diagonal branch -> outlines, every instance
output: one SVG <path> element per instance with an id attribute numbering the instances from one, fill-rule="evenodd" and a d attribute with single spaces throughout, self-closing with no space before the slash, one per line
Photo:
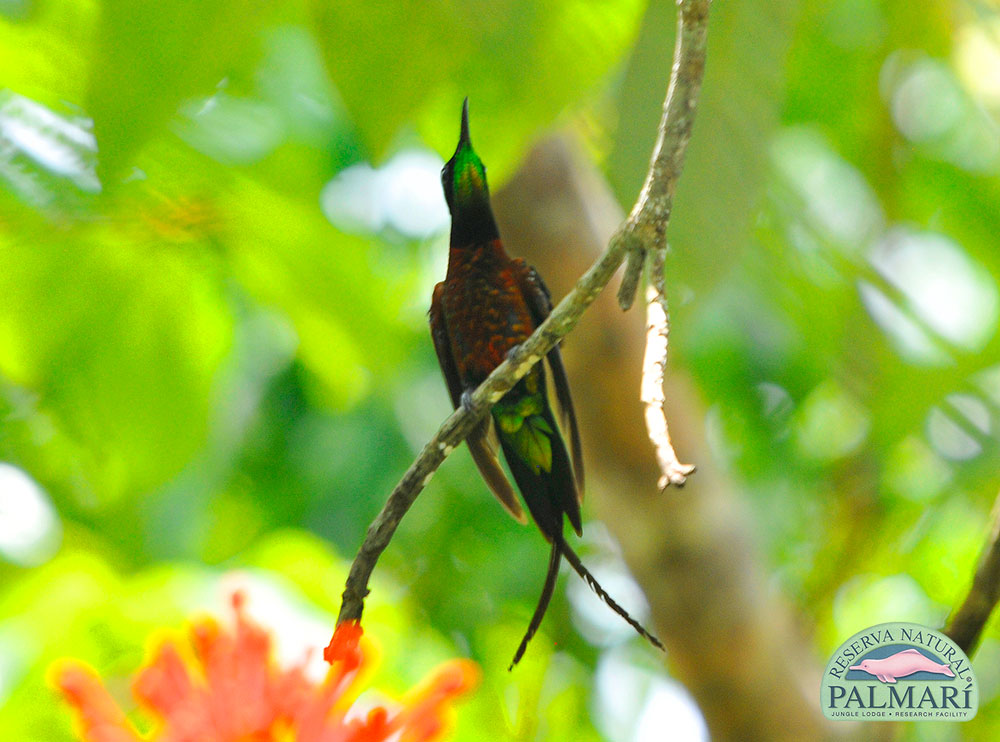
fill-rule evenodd
<path id="1" fill-rule="evenodd" d="M 949 622 L 944 632 L 970 657 L 977 647 L 983 631 L 1000 597 L 1000 494 L 993 505 L 990 530 L 968 594 L 961 606 Z"/>
<path id="2" fill-rule="evenodd" d="M 553 347 L 572 330 L 583 313 L 607 284 L 628 254 L 644 256 L 646 251 L 665 244 L 665 231 L 693 120 L 704 67 L 708 12 L 712 0 L 678 0 L 678 41 L 675 51 L 671 79 L 652 164 L 637 204 L 621 229 L 610 241 L 608 248 L 577 282 L 575 286 L 530 337 L 509 355 L 458 409 L 449 416 L 411 465 L 370 527 L 349 571 L 337 623 L 360 620 L 371 574 L 379 557 L 390 541 L 400 521 L 445 458 L 463 441 L 489 409 Z"/>

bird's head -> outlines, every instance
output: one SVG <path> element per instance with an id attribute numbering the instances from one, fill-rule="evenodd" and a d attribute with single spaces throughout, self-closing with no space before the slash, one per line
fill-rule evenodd
<path id="1" fill-rule="evenodd" d="M 457 210 L 473 210 L 489 205 L 489 195 L 484 165 L 472 147 L 469 134 L 468 111 L 468 97 L 463 103 L 460 138 L 454 154 L 444 167 L 441 174 L 444 193 L 450 212 L 455 215 Z"/>

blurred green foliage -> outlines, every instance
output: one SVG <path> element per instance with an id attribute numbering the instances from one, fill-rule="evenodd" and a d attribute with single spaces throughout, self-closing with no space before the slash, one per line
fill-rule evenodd
<path id="1" fill-rule="evenodd" d="M 0 478 L 0 739 L 70 740 L 69 720 L 45 687 L 44 668 L 57 656 L 76 655 L 118 680 L 140 664 L 148 634 L 223 603 L 226 586 L 243 579 L 278 631 L 332 625 L 348 561 L 394 482 L 449 410 L 426 330 L 425 307 L 446 260 L 446 230 L 414 228 L 414 212 L 444 209 L 431 172 L 404 179 L 401 154 L 451 151 L 461 98 L 471 96 L 476 143 L 497 189 L 543 132 L 557 126 L 583 142 L 625 208 L 641 184 L 665 87 L 674 21 L 671 3 L 603 2 L 260 3 L 247 1 L 14 0 L 0 3 L 0 406 L 0 456 L 40 485 L 35 512 L 11 477 Z M 1000 184 L 1000 18 L 987 2 L 836 1 L 717 3 L 713 11 L 705 91 L 671 227 L 672 363 L 691 373 L 706 404 L 710 452 L 749 493 L 768 566 L 801 615 L 820 658 L 861 626 L 891 619 L 940 624 L 965 591 L 997 490 L 1000 419 Z M 484 665 L 484 688 L 461 709 L 457 739 L 481 739 L 483 729 L 504 729 L 510 739 L 645 740 L 641 714 L 663 674 L 619 645 L 591 644 L 573 625 L 580 616 L 561 591 L 518 673 L 505 668 L 537 597 L 546 550 L 534 529 L 518 527 L 490 501 L 463 451 L 437 474 L 380 562 L 365 622 L 384 649 L 381 687 L 401 692 L 448 655 L 468 654 Z M 993 628 L 979 654 L 982 708 L 972 724 L 907 728 L 909 739 L 995 738 L 1000 731 L 999 645 Z M 614 700 L 598 680 L 607 666 L 632 668 L 636 697 Z M 591 535 L 587 555 L 614 558 L 614 545 Z"/>

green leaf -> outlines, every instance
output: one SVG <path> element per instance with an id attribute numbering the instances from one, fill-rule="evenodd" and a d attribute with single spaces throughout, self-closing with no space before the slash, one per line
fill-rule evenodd
<path id="1" fill-rule="evenodd" d="M 642 4 L 633 0 L 596 3 L 573 0 L 541 3 L 525 0 L 409 3 L 325 2 L 314 2 L 317 33 L 330 73 L 362 137 L 375 158 L 384 155 L 404 124 L 415 121 L 422 138 L 443 155 L 450 154 L 457 140 L 462 99 L 469 95 L 473 142 L 496 181 L 514 169 L 530 138 L 593 88 L 616 66 L 633 37 Z"/>
<path id="2" fill-rule="evenodd" d="M 231 220 L 232 270 L 254 297 L 266 305 L 278 307 L 292 322 L 299 341 L 299 356 L 320 382 L 320 397 L 337 409 L 357 402 L 370 388 L 374 372 L 382 373 L 395 369 L 406 347 L 399 318 L 410 289 L 410 267 L 396 259 L 389 266 L 379 265 L 375 244 L 334 230 L 323 218 L 316 207 L 283 196 L 245 179 L 225 197 L 221 207 Z"/>
<path id="3" fill-rule="evenodd" d="M 62 437 L 87 451 L 78 462 L 78 486 L 110 499 L 154 487 L 177 473 L 204 439 L 214 373 L 228 349 L 232 321 L 213 283 L 182 251 L 153 246 L 129 232 L 139 228 L 135 225 L 83 227 L 62 232 L 40 229 L 0 242 L 0 326 L 0 375 L 28 392 Z M 28 450 L 8 452 L 18 457 L 34 457 L 30 437 L 21 442 Z"/>
<path id="4" fill-rule="evenodd" d="M 30 12 L 23 18 L 14 21 L 0 16 L 0 68 L 4 71 L 1 85 L 49 106 L 55 106 L 68 101 L 78 105 L 83 101 L 83 86 L 87 77 L 88 61 L 96 18 L 96 0 L 49 0 L 45 2 L 32 2 Z"/>
<path id="5" fill-rule="evenodd" d="M 252 55 L 254 37 L 263 21 L 266 4 L 260 0 L 166 0 L 162 2 L 138 3 L 127 0 L 104 0 L 96 47 L 91 66 L 86 108 L 93 117 L 100 155 L 99 173 L 106 182 L 120 173 L 146 141 L 161 129 L 175 113 L 182 101 L 193 96 L 210 94 L 244 55 Z"/>

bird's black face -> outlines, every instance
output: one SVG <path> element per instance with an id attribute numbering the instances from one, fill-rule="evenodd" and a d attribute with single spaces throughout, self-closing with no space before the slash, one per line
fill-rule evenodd
<path id="1" fill-rule="evenodd" d="M 441 180 L 445 198 L 450 213 L 453 213 L 453 189 L 454 167 L 454 157 L 444 165 L 441 171 Z"/>

